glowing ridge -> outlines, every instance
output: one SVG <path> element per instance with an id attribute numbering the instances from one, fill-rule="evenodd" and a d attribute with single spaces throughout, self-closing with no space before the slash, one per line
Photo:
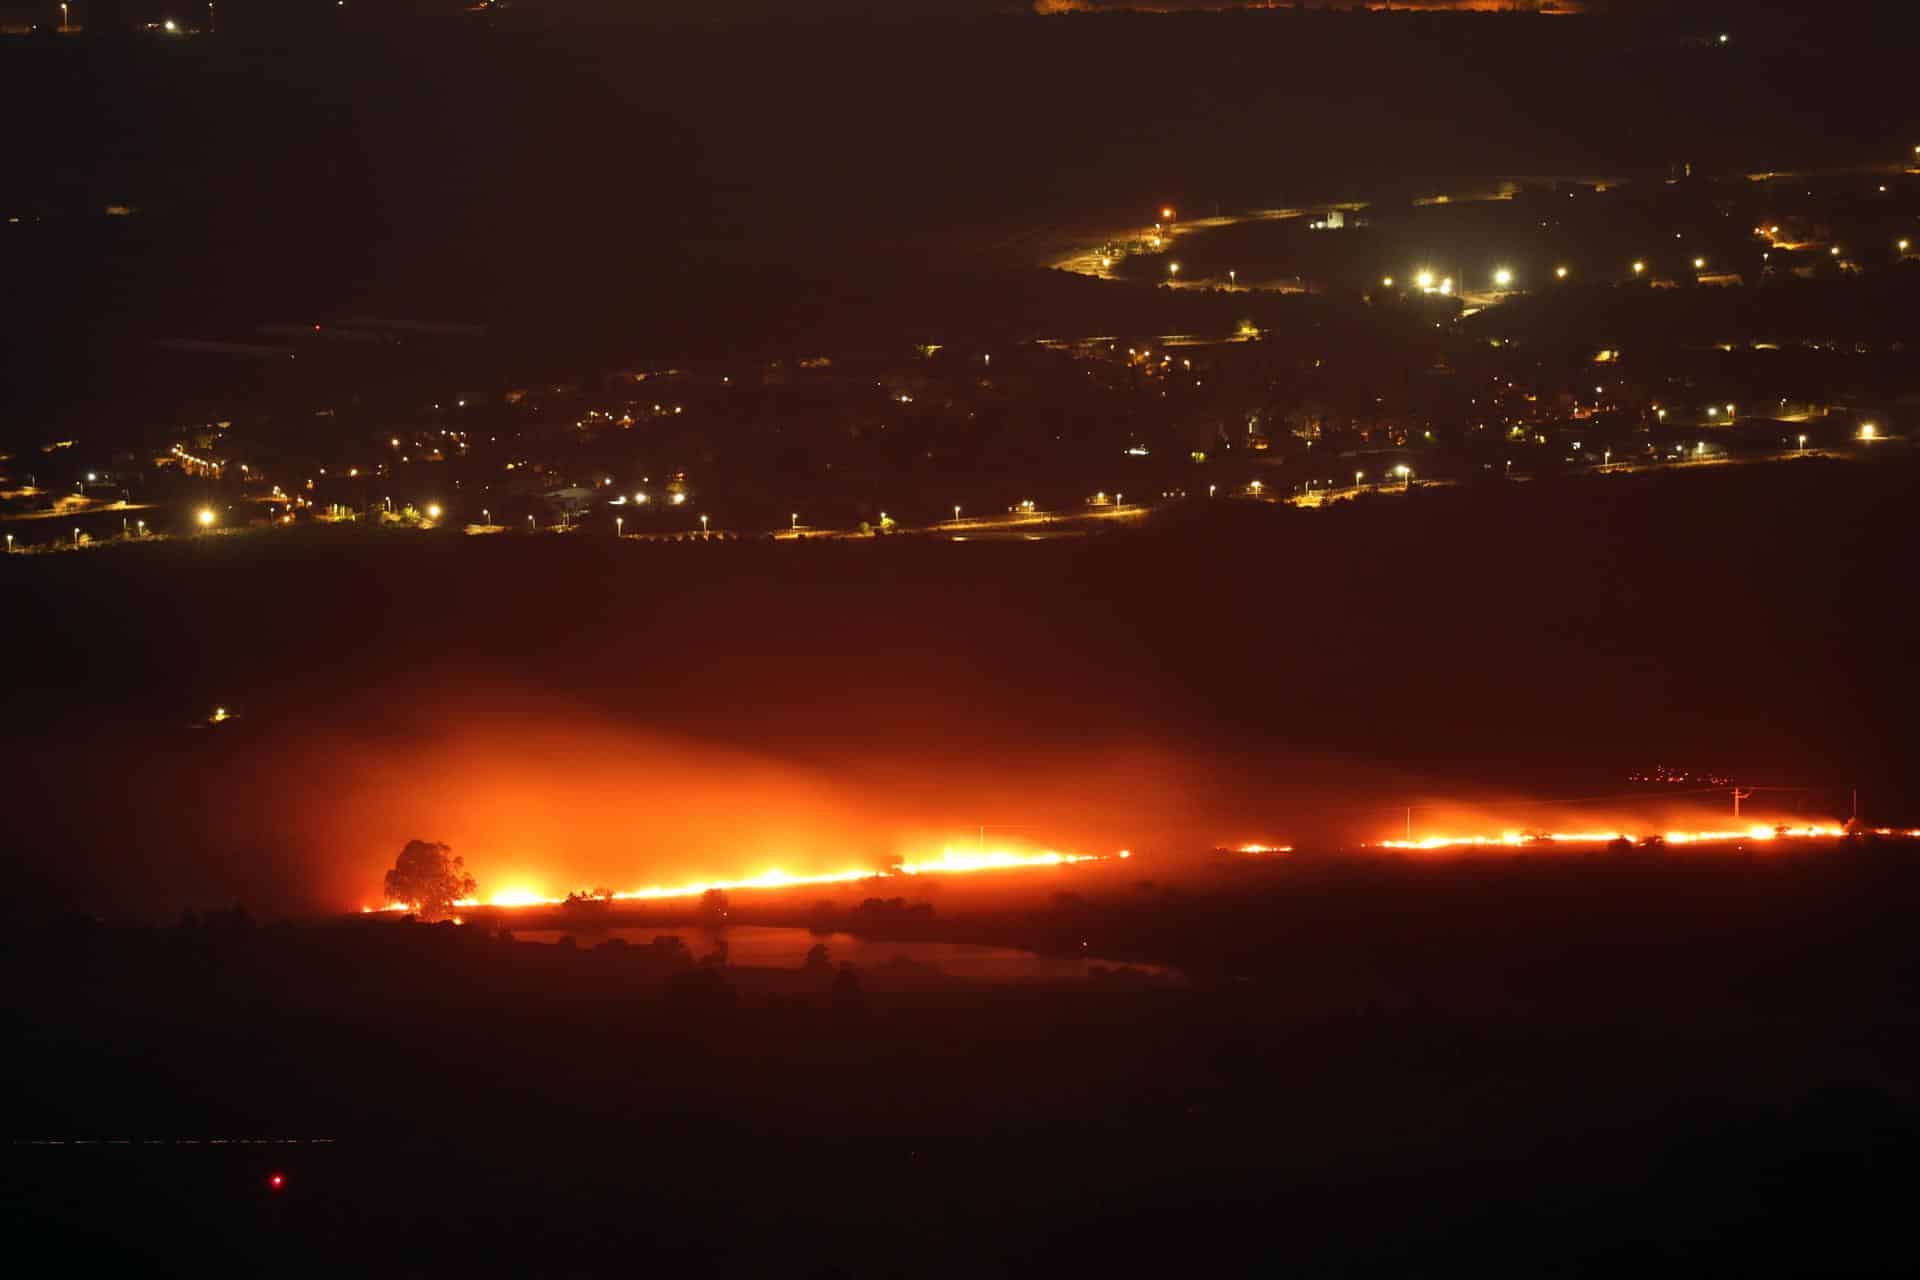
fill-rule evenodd
<path id="1" fill-rule="evenodd" d="M 1001 850 L 980 851 L 947 848 L 936 858 L 900 862 L 887 869 L 858 868 L 837 872 L 794 875 L 773 867 L 755 877 L 724 879 L 669 886 L 651 886 L 611 893 L 611 902 L 696 897 L 712 890 L 731 891 L 848 883 L 896 875 L 950 874 L 1066 865 L 1129 858 L 1131 853 L 1125 849 L 1113 855 L 1092 855 L 1047 851 L 1032 853 Z M 522 886 L 499 889 L 486 898 L 461 898 L 452 905 L 463 908 L 486 906 L 505 908 L 563 905 L 567 898 L 548 896 Z M 389 903 L 379 907 L 361 907 L 362 913 L 414 911 L 415 904 Z"/>
<path id="2" fill-rule="evenodd" d="M 1409 839 L 1391 839 L 1374 843 L 1373 848 L 1425 851 L 1493 847 L 1524 847 L 1545 844 L 1605 844 L 1622 839 L 1638 843 L 1652 839 L 1673 845 L 1718 843 L 1742 840 L 1765 841 L 1801 839 L 1836 839 L 1850 834 L 1845 826 L 1831 823 L 1801 825 L 1756 823 L 1737 829 L 1632 833 L 1625 831 L 1540 832 L 1507 831 L 1499 835 L 1432 835 Z M 1920 830 L 1873 828 L 1861 832 L 1885 837 L 1920 838 Z"/>

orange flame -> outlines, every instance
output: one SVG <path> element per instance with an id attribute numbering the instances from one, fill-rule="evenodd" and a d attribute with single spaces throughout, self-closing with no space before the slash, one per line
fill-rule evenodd
<path id="1" fill-rule="evenodd" d="M 903 861 L 886 870 L 863 868 L 834 872 L 795 875 L 773 867 L 756 876 L 737 879 L 721 879 L 669 886 L 650 886 L 611 893 L 612 902 L 697 897 L 711 890 L 732 891 L 850 883 L 890 875 L 938 875 L 1067 865 L 1108 860 L 1109 855 L 1063 853 L 1049 850 L 1041 852 L 958 850 L 948 846 L 938 858 Z M 567 899 L 548 895 L 522 885 L 499 890 L 484 899 L 462 899 L 453 904 L 459 907 L 489 906 L 503 908 L 562 905 Z M 362 907 L 362 913 L 413 911 L 414 904 L 388 903 L 381 907 Z M 1124 849 L 1111 857 L 1126 859 L 1132 854 Z"/>
<path id="2" fill-rule="evenodd" d="M 1653 838 L 1674 845 L 1707 844 L 1746 840 L 1765 842 L 1800 839 L 1835 839 L 1849 834 L 1846 827 L 1835 824 L 1755 824 L 1739 829 L 1649 832 L 1607 831 L 1551 832 L 1509 831 L 1497 835 L 1431 835 L 1410 839 L 1388 839 L 1370 846 L 1376 848 L 1421 851 L 1440 851 L 1495 847 L 1522 847 L 1542 845 L 1602 845 L 1621 839 L 1637 842 Z M 1889 837 L 1920 838 L 1920 830 L 1873 828 L 1869 833 Z"/>

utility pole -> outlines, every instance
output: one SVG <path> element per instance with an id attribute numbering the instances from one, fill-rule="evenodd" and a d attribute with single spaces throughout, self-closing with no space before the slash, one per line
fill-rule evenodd
<path id="1" fill-rule="evenodd" d="M 1751 798 L 1754 793 L 1752 789 L 1742 790 L 1736 785 L 1732 790 L 1734 816 L 1738 819 L 1741 813 L 1740 807 L 1742 800 Z"/>
<path id="2" fill-rule="evenodd" d="M 1412 840 L 1411 831 L 1411 807 L 1406 808 L 1406 841 L 1410 844 Z"/>

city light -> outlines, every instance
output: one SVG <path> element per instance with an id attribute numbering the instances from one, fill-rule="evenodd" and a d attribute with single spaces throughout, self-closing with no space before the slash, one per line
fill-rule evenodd
<path id="1" fill-rule="evenodd" d="M 1693 266 L 1696 271 L 1704 269 L 1706 265 L 1706 259 L 1702 257 L 1697 257 L 1693 259 Z"/>
<path id="2" fill-rule="evenodd" d="M 1859 438 L 1864 441 L 1871 441 L 1877 438 L 1878 432 L 1876 424 L 1870 422 L 1862 424 L 1859 430 Z"/>
<path id="3" fill-rule="evenodd" d="M 214 511 L 209 507 L 201 507 L 196 514 L 197 522 L 203 527 L 209 527 L 214 524 L 216 517 Z"/>
<path id="4" fill-rule="evenodd" d="M 1430 290 L 1434 286 L 1435 278 L 1431 271 L 1420 271 L 1416 278 L 1416 284 L 1423 290 Z"/>
<path id="5" fill-rule="evenodd" d="M 442 513 L 442 509 L 438 503 L 429 503 L 425 510 L 425 514 L 429 520 L 436 520 L 440 519 Z"/>
<path id="6" fill-rule="evenodd" d="M 1502 288 L 1507 288 L 1511 283 L 1513 278 L 1510 269 L 1500 268 L 1495 271 L 1493 278 L 1496 286 Z"/>
<path id="7" fill-rule="evenodd" d="M 1645 269 L 1645 265 L 1643 261 L 1636 260 L 1631 265 L 1632 272 L 1637 275 L 1643 273 Z"/>
<path id="8" fill-rule="evenodd" d="M 1168 268 L 1169 276 L 1177 276 L 1181 265 L 1177 262 L 1170 262 Z"/>
<path id="9" fill-rule="evenodd" d="M 1163 221 L 1171 221 L 1174 217 L 1175 212 L 1172 207 L 1163 207 L 1160 212 Z"/>
<path id="10" fill-rule="evenodd" d="M 1395 282 L 1392 276 L 1387 276 L 1382 279 L 1383 287 L 1391 288 Z"/>
<path id="11" fill-rule="evenodd" d="M 1566 279 L 1569 274 L 1569 268 L 1563 265 L 1555 268 L 1555 275 L 1557 279 Z"/>

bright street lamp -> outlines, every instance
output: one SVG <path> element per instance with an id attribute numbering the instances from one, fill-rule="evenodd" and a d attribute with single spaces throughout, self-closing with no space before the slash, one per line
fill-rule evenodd
<path id="1" fill-rule="evenodd" d="M 211 527 L 215 521 L 215 512 L 209 507 L 201 507 L 196 514 L 197 521 L 203 527 Z"/>
<path id="2" fill-rule="evenodd" d="M 1513 279 L 1511 271 L 1505 268 L 1501 268 L 1495 271 L 1493 279 L 1496 286 L 1503 289 L 1509 287 Z"/>
<path id="3" fill-rule="evenodd" d="M 1555 268 L 1555 275 L 1557 279 L 1565 280 L 1568 277 L 1569 269 L 1563 265 Z"/>
<path id="4" fill-rule="evenodd" d="M 616 516 L 616 538 L 622 536 L 623 532 L 623 517 Z"/>
<path id="5" fill-rule="evenodd" d="M 1394 473 L 1404 479 L 1406 487 L 1410 489 L 1411 481 L 1411 470 L 1405 463 L 1394 467 Z"/>
<path id="6" fill-rule="evenodd" d="M 1360 486 L 1363 478 L 1363 472 L 1358 470 L 1354 474 L 1354 484 L 1356 488 Z"/>
<path id="7" fill-rule="evenodd" d="M 1645 265 L 1643 261 L 1636 261 L 1631 264 L 1632 272 L 1636 275 L 1643 273 L 1645 269 Z"/>
<path id="8" fill-rule="evenodd" d="M 961 506 L 957 504 L 953 507 L 954 519 L 957 523 L 961 514 Z"/>
<path id="9" fill-rule="evenodd" d="M 1798 435 L 1798 446 L 1801 451 L 1804 451 L 1807 442 L 1807 438 L 1806 434 L 1802 433 Z"/>
<path id="10" fill-rule="evenodd" d="M 703 533 L 704 534 L 709 531 L 709 519 L 708 515 L 703 513 L 700 517 Z"/>
<path id="11" fill-rule="evenodd" d="M 425 514 L 431 520 L 437 520 L 441 517 L 442 509 L 437 503 L 431 503 L 427 506 Z"/>
<path id="12" fill-rule="evenodd" d="M 792 514 L 791 519 L 790 528 L 797 530 L 797 526 L 798 517 L 797 512 Z"/>

